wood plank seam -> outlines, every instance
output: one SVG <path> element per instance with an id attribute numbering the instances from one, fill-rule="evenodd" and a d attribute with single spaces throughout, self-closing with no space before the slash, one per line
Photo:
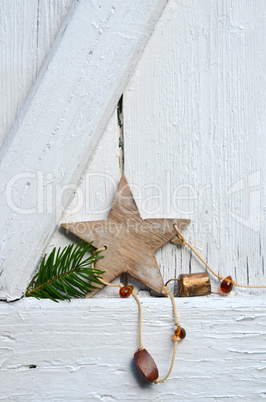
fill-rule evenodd
<path id="1" fill-rule="evenodd" d="M 154 25 L 168 0 L 126 2 L 122 5 L 115 0 L 109 0 L 101 5 L 81 0 L 74 4 L 75 13 L 67 18 L 67 22 L 50 55 L 49 67 L 42 71 L 21 115 L 2 149 L 1 191 L 2 195 L 0 202 L 1 212 L 5 220 L 1 228 L 2 250 L 0 285 L 0 299 L 10 300 L 19 298 L 25 290 L 42 252 L 60 219 L 63 208 L 61 200 L 51 214 L 28 214 L 25 234 L 25 215 L 17 212 L 29 208 L 38 202 L 34 188 L 37 184 L 36 172 L 41 171 L 45 179 L 52 171 L 54 176 L 54 185 L 76 187 L 85 168 L 120 97 L 137 60 L 153 30 Z M 6 185 L 11 182 L 10 198 L 14 192 L 20 196 L 16 199 L 18 210 L 13 210 L 6 198 Z M 22 172 L 31 172 L 26 179 L 12 182 Z M 73 193 L 73 188 L 65 196 L 67 205 Z M 88 38 L 91 46 L 84 45 L 84 38 Z M 112 53 L 108 52 L 110 40 L 112 41 Z M 104 82 L 103 90 L 99 92 L 99 85 Z"/>

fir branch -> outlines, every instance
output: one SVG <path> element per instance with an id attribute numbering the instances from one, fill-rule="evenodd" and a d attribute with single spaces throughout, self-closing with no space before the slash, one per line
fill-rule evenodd
<path id="1" fill-rule="evenodd" d="M 26 292 L 26 297 L 49 298 L 54 301 L 67 299 L 70 301 L 70 297 L 84 297 L 88 292 L 99 288 L 91 283 L 101 284 L 98 279 L 105 272 L 91 267 L 92 263 L 103 257 L 98 254 L 101 252 L 93 252 L 92 243 L 79 242 L 76 246 L 73 244 L 57 251 L 55 247 L 49 256 L 44 256 L 41 262 L 39 271 L 32 280 Z M 85 254 L 89 252 L 92 254 L 86 258 Z"/>

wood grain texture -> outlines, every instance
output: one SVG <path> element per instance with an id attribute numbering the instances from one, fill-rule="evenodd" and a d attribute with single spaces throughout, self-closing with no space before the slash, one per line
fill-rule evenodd
<path id="1" fill-rule="evenodd" d="M 55 0 L 51 1 L 27 0 L 2 0 L 0 7 L 0 29 L 1 33 L 0 48 L 0 102 L 1 106 L 0 111 L 0 147 L 15 121 L 28 95 L 40 69 L 53 43 L 70 6 L 75 0 Z"/>
<path id="2" fill-rule="evenodd" d="M 264 129 L 262 93 L 263 89 L 262 65 L 264 56 L 262 22 L 264 2 L 259 0 L 241 0 L 222 2 L 205 1 L 198 3 L 192 0 L 175 2 L 171 0 L 143 57 L 145 64 L 139 65 L 124 97 L 126 174 L 143 217 L 173 217 L 172 213 L 192 218 L 191 228 L 187 232 L 191 241 L 214 268 L 218 267 L 224 275 L 231 273 L 231 257 L 237 270 L 235 278 L 265 283 L 263 263 L 264 243 L 264 216 L 259 213 L 262 228 L 257 232 L 232 219 L 232 213 L 252 222 L 256 209 L 249 215 L 250 200 L 265 205 L 263 160 L 265 152 L 262 135 Z M 264 400 L 266 395 L 265 378 L 265 350 L 266 332 L 265 299 L 259 298 L 255 289 L 250 297 L 209 297 L 177 299 L 178 317 L 187 332 L 187 338 L 179 344 L 175 367 L 170 379 L 165 384 L 144 388 L 139 382 L 131 361 L 138 346 L 138 311 L 134 300 L 99 300 L 105 289 L 89 300 L 76 300 L 69 303 L 54 304 L 48 301 L 23 300 L 15 303 L 0 303 L 0 401 L 87 401 L 134 400 L 175 401 Z M 46 8 L 45 13 L 41 48 L 34 47 L 37 12 L 36 1 L 26 0 L 3 1 L 0 6 L 1 24 L 1 89 L 1 133 L 7 133 L 40 67 L 42 50 L 56 34 L 61 16 L 52 13 L 66 1 L 40 1 L 38 6 Z M 116 144 L 116 124 L 114 116 L 87 170 L 95 176 L 89 176 L 89 206 L 77 212 L 74 207 L 80 190 L 62 219 L 106 219 L 118 182 Z M 167 372 L 172 353 L 173 318 L 169 299 L 141 299 L 143 307 L 143 342 L 156 361 L 161 377 Z M 169 279 L 170 275 L 203 270 L 188 251 L 169 244 L 156 254 L 164 280 Z M 154 195 L 155 188 L 142 186 L 147 175 L 154 179 L 158 195 L 162 184 L 163 208 L 153 213 L 158 207 L 158 200 L 149 198 Z M 73 240 L 58 230 L 51 239 L 49 247 Z M 181 182 L 175 197 L 177 208 L 169 208 L 170 195 Z M 47 239 L 43 239 L 39 247 L 40 254 L 44 252 Z M 47 178 L 44 187 L 50 191 L 53 181 Z M 218 289 L 219 283 L 212 278 L 212 291 Z M 116 289 L 109 289 L 113 297 L 119 297 Z M 108 177 L 99 179 L 98 172 L 104 172 Z M 224 185 L 228 191 L 228 199 L 224 199 Z M 227 183 L 235 185 L 230 194 Z M 135 98 L 139 107 L 131 107 Z M 142 286 L 139 294 L 147 296 Z M 19 45 L 14 49 L 12 37 Z M 261 183 L 248 189 L 249 184 Z M 235 250 L 235 245 L 239 247 L 239 256 Z M 212 224 L 216 229 L 212 237 Z M 260 175 L 255 175 L 259 165 Z"/>
<path id="3" fill-rule="evenodd" d="M 127 2 L 122 5 L 115 0 L 89 3 L 85 0 L 81 0 L 71 9 L 50 54 L 50 58 L 43 68 L 18 123 L 9 134 L 2 149 L 1 191 L 3 195 L 0 205 L 4 220 L 1 230 L 2 252 L 0 286 L 0 298 L 11 300 L 21 296 L 39 259 L 61 216 L 63 208 L 62 202 L 56 199 L 51 212 L 44 209 L 48 207 L 41 199 L 38 190 L 43 191 L 42 181 L 52 179 L 56 189 L 77 184 L 113 112 L 137 60 L 144 47 L 167 0 Z M 72 193 L 71 188 L 65 195 L 66 204 L 70 201 Z M 108 49 L 111 41 L 112 52 Z"/>
<path id="4" fill-rule="evenodd" d="M 70 203 L 65 209 L 62 218 L 62 222 L 69 222 L 78 221 L 107 219 L 120 178 L 119 159 L 119 142 L 118 133 L 117 114 L 115 110 L 110 120 L 100 141 L 98 146 L 89 162 L 84 174 L 75 190 L 74 195 Z M 51 251 L 54 246 L 58 246 L 62 244 L 67 244 L 67 240 L 66 231 L 59 226 L 56 229 L 49 243 L 47 251 Z M 73 241 L 73 234 L 70 239 Z"/>
<path id="5" fill-rule="evenodd" d="M 120 132 L 117 119 L 117 111 L 115 111 L 109 122 L 103 135 L 79 184 L 75 189 L 75 193 L 71 202 L 64 211 L 61 222 L 67 222 L 91 220 L 91 221 L 107 219 L 118 184 L 121 176 L 119 150 L 119 140 Z M 54 247 L 60 247 L 81 241 L 69 231 L 68 233 L 59 225 L 55 230 L 44 253 L 50 253 Z M 116 289 L 109 287 L 105 287 L 101 292 L 94 295 L 94 297 L 119 297 Z M 120 283 L 118 277 L 113 283 Z"/>
<path id="6" fill-rule="evenodd" d="M 191 401 L 244 400 L 257 401 L 265 399 L 265 362 L 266 322 L 265 299 L 246 297 L 212 297 L 176 299 L 179 320 L 186 330 L 187 336 L 178 346 L 175 366 L 169 379 L 163 384 L 145 386 L 140 383 L 134 365 L 133 358 L 138 346 L 138 308 L 134 299 L 89 299 L 55 303 L 50 301 L 24 300 L 14 303 L 0 303 L 0 341 L 0 376 L 1 380 L 0 399 L 19 402 L 52 400 L 57 401 L 125 401 L 125 396 L 128 401 Z M 172 306 L 170 299 L 143 298 L 141 302 L 143 307 L 143 343 L 153 357 L 158 367 L 160 379 L 167 373 L 172 355 L 173 344 L 171 340 L 174 331 Z"/>
<path id="7" fill-rule="evenodd" d="M 181 230 L 189 224 L 190 220 L 186 219 L 149 219 L 143 220 L 140 215 L 128 183 L 124 174 L 120 180 L 107 220 L 87 221 L 83 221 L 67 223 L 62 223 L 61 226 L 79 238 L 89 243 L 93 241 L 93 246 L 98 249 L 104 247 L 106 249 L 101 253 L 104 258 L 97 261 L 95 266 L 103 272 L 102 279 L 106 282 L 110 283 L 122 273 L 128 273 L 128 274 L 156 292 L 161 294 L 164 282 L 159 270 L 154 254 L 158 249 L 175 236 L 176 232 L 174 227 L 175 223 Z M 97 290 L 88 293 L 89 298 L 99 291 Z"/>
<path id="8" fill-rule="evenodd" d="M 263 113 L 265 106 L 265 25 L 263 21 L 265 2 L 258 0 L 252 2 L 244 0 L 220 2 L 208 0 L 199 2 L 192 0 L 172 1 L 168 4 L 137 66 L 134 74 L 124 94 L 125 173 L 132 186 L 140 212 L 144 218 L 181 216 L 191 218 L 191 223 L 183 233 L 212 268 L 225 276 L 230 275 L 241 284 L 266 284 L 266 274 L 264 266 L 265 250 L 265 187 L 263 183 L 265 175 L 265 117 Z M 165 279 L 176 277 L 181 273 L 197 272 L 205 269 L 189 250 L 168 244 L 155 255 Z M 237 289 L 235 293 L 244 294 L 246 290 Z"/>

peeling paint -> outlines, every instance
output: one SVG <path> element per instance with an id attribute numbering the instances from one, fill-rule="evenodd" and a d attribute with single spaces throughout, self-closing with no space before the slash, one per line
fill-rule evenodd
<path id="1" fill-rule="evenodd" d="M 12 304 L 4 303 L 0 304 L 0 312 L 8 317 L 1 325 L 0 334 L 8 334 L 12 330 L 12 337 L 6 337 L 4 341 L 5 347 L 0 349 L 1 375 L 0 397 L 23 402 L 26 394 L 30 400 L 96 400 L 101 397 L 111 397 L 119 401 L 130 400 L 158 400 L 162 401 L 177 400 L 193 401 L 196 394 L 197 400 L 217 400 L 225 398 L 242 398 L 256 401 L 264 386 L 266 365 L 265 354 L 266 330 L 258 330 L 256 321 L 237 321 L 238 316 L 251 316 L 255 310 L 260 323 L 261 328 L 266 328 L 266 298 L 258 300 L 245 297 L 235 299 L 236 310 L 229 307 L 232 301 L 228 298 L 216 297 L 212 296 L 207 298 L 200 297 L 176 300 L 179 319 L 186 329 L 188 335 L 178 346 L 176 361 L 171 375 L 165 384 L 146 386 L 140 385 L 133 363 L 133 356 L 138 346 L 138 309 L 134 298 L 124 299 L 122 308 L 120 299 L 96 299 L 74 300 L 70 303 L 61 302 L 56 304 L 48 300 L 25 299 Z M 169 300 L 164 298 L 157 299 L 145 297 L 141 299 L 143 310 L 143 343 L 155 360 L 161 377 L 166 374 L 170 363 L 173 347 L 172 339 L 173 323 L 173 314 Z M 22 326 L 18 320 L 18 311 L 23 311 L 25 318 Z M 248 327 L 248 336 L 243 336 Z M 210 326 L 215 321 L 217 326 Z M 210 308 L 215 303 L 215 309 Z"/>

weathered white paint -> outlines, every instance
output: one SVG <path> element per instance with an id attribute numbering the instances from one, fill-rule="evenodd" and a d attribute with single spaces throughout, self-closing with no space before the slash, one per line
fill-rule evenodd
<path id="1" fill-rule="evenodd" d="M 258 291 L 252 291 L 252 297 L 215 297 L 188 299 L 177 299 L 179 317 L 187 332 L 187 338 L 179 345 L 175 367 L 170 379 L 164 385 L 142 387 L 129 367 L 137 345 L 137 308 L 134 300 L 78 300 L 67 303 L 54 304 L 48 301 L 25 300 L 8 304 L 0 302 L 0 399 L 13 401 L 72 400 L 160 400 L 261 400 L 265 398 L 265 298 L 257 298 Z M 236 97 L 248 103 L 245 126 L 253 126 L 254 118 L 253 100 L 249 103 L 244 92 L 256 84 L 255 99 L 257 103 L 262 89 L 257 83 L 262 71 L 260 61 L 263 56 L 261 29 L 262 1 L 208 2 L 189 2 L 170 2 L 144 55 L 146 71 L 140 63 L 124 97 L 125 137 L 125 161 L 127 177 L 131 185 L 144 186 L 140 176 L 140 169 L 161 184 L 168 180 L 164 168 L 169 168 L 172 185 L 186 183 L 187 176 L 194 187 L 200 179 L 207 185 L 212 182 L 203 171 L 209 168 L 208 157 L 213 157 L 222 140 L 218 137 L 208 145 L 209 154 L 204 155 L 204 150 L 194 144 L 198 128 L 197 119 L 204 125 L 206 114 L 198 115 L 198 109 L 205 111 L 199 101 L 200 94 L 205 105 L 209 96 L 206 87 L 212 92 L 212 105 L 217 102 L 217 116 L 213 107 L 209 109 L 209 115 L 229 124 L 231 118 L 221 112 L 225 107 L 223 85 L 228 88 L 229 83 L 227 78 L 231 74 L 232 84 L 230 91 L 237 89 L 236 75 L 242 89 L 236 92 Z M 144 344 L 154 357 L 162 375 L 168 370 L 172 349 L 170 339 L 173 330 L 170 300 L 146 298 L 142 300 L 144 317 L 143 336 Z M 7 77 L 9 83 L 4 92 L 8 94 L 8 101 L 1 97 L 1 111 L 6 132 L 23 100 L 36 74 L 30 63 L 19 84 L 17 72 Z M 114 115 L 87 171 L 108 173 L 118 182 L 116 124 Z M 108 212 L 97 212 L 97 199 L 102 207 L 110 205 L 115 191 L 107 182 L 90 181 L 89 211 L 82 209 L 78 215 L 66 209 L 67 219 L 104 219 Z M 17 32 L 30 40 L 31 30 L 27 27 L 36 25 L 36 16 L 27 4 L 34 4 L 33 0 L 1 2 L 0 12 L 6 19 L 6 30 L 11 16 L 16 16 Z M 192 258 L 190 267 L 189 254 L 169 244 L 157 255 L 165 280 L 170 274 L 202 269 Z M 207 223 L 202 217 L 204 203 L 209 203 L 208 187 L 201 202 L 183 200 L 178 215 L 184 217 L 188 207 L 196 207 L 196 212 L 189 215 L 195 223 L 191 225 L 193 232 L 188 231 L 189 237 L 205 255 L 207 241 L 213 241 L 200 222 Z M 255 232 L 243 230 L 227 219 L 226 235 L 232 238 L 241 238 L 240 252 L 259 263 L 249 266 L 250 282 L 257 279 L 255 269 L 260 268 Z M 264 147 L 259 137 L 254 136 L 248 145 L 244 137 L 236 147 L 238 157 L 229 159 L 240 171 L 246 165 L 257 168 Z M 24 60 L 23 74 L 25 72 L 27 56 L 32 47 L 26 40 L 14 50 L 10 44 L 2 42 L 7 62 L 18 66 L 14 60 Z M 60 3 L 42 1 L 40 5 L 55 11 L 54 18 L 47 18 L 42 39 L 55 36 L 61 19 L 53 5 Z M 209 262 L 215 267 L 228 256 L 225 267 L 229 269 L 230 260 L 235 246 L 233 241 L 209 258 Z M 211 75 L 211 86 L 202 66 L 208 47 L 210 60 L 217 75 Z M 217 178 L 211 169 L 209 175 L 214 178 L 215 201 L 220 197 L 217 184 L 223 185 L 224 175 L 215 168 Z M 213 209 L 210 221 L 215 223 L 227 216 L 226 208 Z M 63 245 L 69 241 L 60 231 L 56 231 L 49 245 Z M 246 264 L 241 265 L 236 255 L 237 279 L 246 279 Z M 176 132 L 172 131 L 169 122 L 180 108 L 185 117 L 178 119 Z M 226 57 L 234 41 L 239 41 L 238 56 L 233 60 Z M 164 191 L 165 208 L 157 216 L 172 216 L 167 207 L 168 197 Z M 218 151 L 218 161 L 228 178 L 230 173 Z M 150 80 L 153 75 L 160 95 L 151 92 Z M 249 191 L 241 191 L 242 203 L 248 206 Z M 227 144 L 237 139 L 232 135 L 224 144 L 224 153 L 228 152 Z M 140 123 L 133 133 L 133 122 L 129 123 L 129 116 Z M 136 197 L 140 209 L 146 218 L 142 201 Z M 142 151 L 144 146 L 150 146 L 150 157 Z M 186 159 L 193 168 L 193 175 L 187 171 Z M 168 97 L 172 96 L 177 107 L 174 111 Z M 140 104 L 137 109 L 132 106 L 133 96 Z M 4 12 L 11 4 L 14 9 L 9 15 Z M 192 145 L 185 138 L 194 133 Z M 110 289 L 111 294 L 118 298 L 117 289 Z M 165 60 L 168 56 L 164 47 L 175 57 Z M 238 213 L 242 212 L 240 203 L 235 204 Z M 46 45 L 49 49 L 49 42 L 34 52 L 41 52 Z M 262 225 L 259 233 L 263 234 L 263 215 L 260 214 Z M 263 185 L 254 188 L 260 191 L 263 198 Z M 213 291 L 218 285 L 217 281 L 212 281 Z M 240 108 L 236 108 L 239 121 L 241 116 Z M 29 55 L 36 64 L 37 55 Z M 154 123 L 147 113 L 154 113 Z M 161 110 L 152 99 L 155 95 Z M 37 365 L 37 369 L 28 369 L 31 364 Z M 149 194 L 143 187 L 145 200 Z M 182 94 L 176 97 L 176 91 L 180 89 Z M 260 271 L 259 278 L 265 283 L 263 276 Z M 140 295 L 147 296 L 142 287 Z M 44 253 L 44 246 L 40 246 L 40 252 Z M 175 159 L 171 156 L 172 151 L 176 153 Z M 167 140 L 170 149 L 166 153 Z M 241 158 L 245 152 L 248 159 Z M 241 30 L 241 19 L 245 22 Z M 146 110 L 151 102 L 152 109 Z M 207 142 L 202 136 L 199 141 Z"/>
<path id="2" fill-rule="evenodd" d="M 63 213 L 62 222 L 71 222 L 78 221 L 107 219 L 121 174 L 119 158 L 119 138 L 120 132 L 117 120 L 117 112 L 116 110 L 109 122 L 96 150 L 93 155 L 85 174 L 82 178 L 78 188 L 70 204 Z M 54 233 L 44 253 L 50 253 L 53 247 L 61 247 L 81 240 L 76 237 L 59 226 Z M 112 297 L 117 293 L 115 288 L 105 287 L 102 291 L 93 297 Z M 113 282 L 119 284 L 119 278 Z"/>
<path id="3" fill-rule="evenodd" d="M 94 153 L 86 171 L 81 180 L 78 188 L 68 207 L 64 210 L 62 222 L 69 222 L 89 220 L 95 220 L 106 219 L 112 204 L 113 199 L 113 195 L 116 191 L 120 176 L 119 167 L 118 145 L 119 141 L 118 137 L 117 116 L 116 111 L 112 116 L 109 122 L 97 148 Z M 68 235 L 71 242 L 78 239 L 60 227 L 55 230 L 46 252 L 50 252 L 52 247 L 65 244 Z"/>
<path id="4" fill-rule="evenodd" d="M 265 11 L 265 2 L 260 0 L 250 1 L 173 1 L 169 2 L 137 66 L 124 95 L 125 173 L 136 197 L 139 209 L 144 218 L 161 217 L 174 217 L 191 218 L 192 222 L 186 229 L 186 236 L 214 269 L 224 275 L 230 274 L 242 284 L 266 284 L 266 273 L 264 267 L 265 245 L 265 188 L 263 184 L 266 172 L 265 156 L 266 146 L 264 109 L 265 101 L 265 64 L 263 11 Z M 204 268 L 189 251 L 168 245 L 156 254 L 165 280 L 182 272 L 199 271 Z M 243 295 L 248 290 L 236 290 Z"/>
<path id="5" fill-rule="evenodd" d="M 0 399 L 14 401 L 109 401 L 156 401 L 239 400 L 261 401 L 266 395 L 265 381 L 266 359 L 265 353 L 266 327 L 265 299 L 245 297 L 227 298 L 211 297 L 176 299 L 179 318 L 187 331 L 187 336 L 178 346 L 175 365 L 170 378 L 164 384 L 146 386 L 139 383 L 132 360 L 134 353 L 138 346 L 138 309 L 134 298 L 116 301 L 112 299 L 80 300 L 56 304 L 50 301 L 24 300 L 14 303 L 0 303 L 1 328 L 0 333 L 0 358 L 1 374 Z M 146 298 L 141 300 L 143 311 L 143 344 L 153 356 L 159 369 L 160 377 L 164 376 L 168 370 L 172 354 L 173 344 L 171 340 L 174 331 L 172 305 L 169 299 Z M 30 369 L 31 364 L 37 367 Z"/>
<path id="6" fill-rule="evenodd" d="M 54 230 L 62 214 L 62 202 L 58 195 L 67 185 L 76 186 L 84 170 L 112 113 L 139 56 L 142 51 L 167 0 L 152 0 L 120 3 L 115 0 L 92 2 L 81 0 L 71 10 L 53 47 L 50 57 L 41 72 L 27 103 L 16 124 L 9 134 L 1 150 L 2 166 L 0 179 L 2 196 L 0 206 L 4 219 L 1 229 L 1 256 L 0 298 L 11 300 L 20 297 L 24 291 L 43 250 Z M 52 182 L 57 195 L 50 204 L 43 200 L 43 186 L 48 182 Z M 65 195 L 66 205 L 71 198 L 73 187 Z"/>
<path id="7" fill-rule="evenodd" d="M 0 6 L 0 27 L 1 31 L 0 50 L 0 102 L 1 106 L 0 111 L 0 144 L 2 144 L 18 115 L 19 111 L 22 106 L 53 43 L 69 8 L 75 0 L 52 0 L 54 2 L 34 0 L 2 0 Z"/>
<path id="8" fill-rule="evenodd" d="M 0 68 L 1 107 L 0 111 L 1 135 L 5 136 L 10 128 L 10 122 L 15 120 L 19 109 L 21 108 L 41 66 L 47 55 L 68 9 L 73 2 L 69 0 L 51 3 L 29 0 L 25 4 L 24 0 L 18 0 L 14 2 L 4 2 L 0 8 L 1 14 L 1 38 L 0 45 L 1 49 Z M 64 211 L 62 221 L 86 220 L 106 219 L 120 175 L 120 165 L 118 147 L 121 134 L 117 122 L 117 112 L 115 111 L 93 155 L 85 174 L 81 180 L 78 190 L 70 204 Z M 67 236 L 65 231 L 56 229 L 47 248 L 43 253 L 49 253 L 53 247 L 57 247 L 68 244 L 76 240 L 71 235 Z M 105 288 L 97 297 L 114 296 L 113 288 Z M 22 52 L 14 52 L 13 43 L 20 43 L 15 47 L 18 49 L 23 48 Z M 34 56 L 30 59 L 30 49 Z M 38 28 L 38 36 L 34 30 Z M 77 206 L 81 203 L 80 208 Z"/>

